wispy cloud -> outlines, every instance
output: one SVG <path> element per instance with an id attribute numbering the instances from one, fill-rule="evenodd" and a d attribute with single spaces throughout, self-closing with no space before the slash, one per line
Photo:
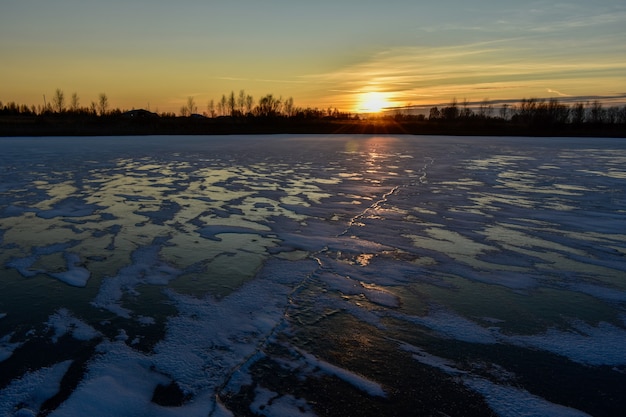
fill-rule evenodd
<path id="1" fill-rule="evenodd" d="M 620 80 L 620 74 L 626 73 L 626 61 L 610 54 L 596 56 L 592 59 L 583 59 L 576 55 L 557 55 L 550 44 L 543 45 L 542 49 L 531 49 L 517 38 L 507 38 L 491 41 L 439 48 L 411 47 L 391 48 L 372 54 L 369 58 L 327 73 L 309 75 L 302 78 L 313 84 L 327 85 L 329 91 L 335 94 L 336 101 L 347 103 L 357 98 L 348 96 L 354 92 L 375 91 L 389 93 L 389 97 L 397 104 L 409 101 L 419 101 L 424 97 L 441 97 L 442 102 L 454 97 L 476 99 L 484 99 L 485 94 L 500 98 L 515 97 L 544 96 L 547 92 L 564 98 L 580 93 L 581 86 L 593 84 L 598 88 L 597 93 L 607 93 L 610 80 Z M 623 80 L 613 87 L 626 86 Z M 562 93 L 569 90 L 576 90 L 570 93 Z"/>
<path id="2" fill-rule="evenodd" d="M 557 96 L 566 97 L 571 97 L 571 95 L 563 93 L 559 91 L 552 89 L 548 88 L 547 91 L 549 93 L 553 93 L 559 95 Z"/>

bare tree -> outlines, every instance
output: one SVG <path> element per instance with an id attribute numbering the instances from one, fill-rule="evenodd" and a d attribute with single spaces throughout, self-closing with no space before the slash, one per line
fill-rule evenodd
<path id="1" fill-rule="evenodd" d="M 293 116 L 294 112 L 294 101 L 292 97 L 290 97 L 285 100 L 284 99 L 283 108 L 283 112 L 289 117 Z"/>
<path id="2" fill-rule="evenodd" d="M 500 116 L 503 120 L 507 120 L 509 115 L 509 105 L 505 103 L 500 109 L 499 114 L 500 112 Z"/>
<path id="3" fill-rule="evenodd" d="M 219 103 L 220 115 L 224 116 L 225 114 L 226 116 L 227 108 L 227 99 L 225 95 L 222 95 L 222 96 Z"/>
<path id="4" fill-rule="evenodd" d="M 212 99 L 208 102 L 207 109 L 208 115 L 212 118 L 214 118 L 216 115 L 216 111 L 215 104 L 213 99 Z"/>
<path id="5" fill-rule="evenodd" d="M 189 96 L 187 100 L 185 108 L 186 108 L 186 114 L 187 116 L 191 116 L 196 113 L 197 113 L 197 106 L 193 97 Z"/>
<path id="6" fill-rule="evenodd" d="M 236 104 L 236 100 L 235 95 L 233 91 L 232 90 L 228 98 L 228 109 L 231 117 L 235 115 Z"/>
<path id="7" fill-rule="evenodd" d="M 272 117 L 278 115 L 280 111 L 281 105 L 281 100 L 275 98 L 272 94 L 268 94 L 261 98 L 257 107 L 256 110 L 257 115 L 267 117 Z"/>
<path id="8" fill-rule="evenodd" d="M 438 119 L 441 117 L 441 111 L 435 106 L 436 107 L 432 107 L 429 112 L 429 120 L 433 120 Z"/>
<path id="9" fill-rule="evenodd" d="M 596 99 L 592 104 L 589 110 L 589 117 L 591 123 L 604 123 L 606 116 L 606 112 L 601 103 Z"/>
<path id="10" fill-rule="evenodd" d="M 107 94 L 103 93 L 100 93 L 98 98 L 98 102 L 97 109 L 100 116 L 105 116 L 108 112 L 108 104 L 109 106 Z"/>
<path id="11" fill-rule="evenodd" d="M 245 105 L 246 97 L 245 91 L 242 89 L 241 91 L 240 89 L 237 99 L 237 106 L 239 110 L 240 113 L 243 114 Z"/>
<path id="12" fill-rule="evenodd" d="M 253 96 L 249 95 L 246 95 L 245 102 L 246 114 L 248 114 L 252 113 L 254 106 L 254 100 Z"/>
<path id="13" fill-rule="evenodd" d="M 61 113 L 64 111 L 65 107 L 65 99 L 63 91 L 59 89 L 56 89 L 53 99 L 53 108 L 57 113 Z"/>
<path id="14" fill-rule="evenodd" d="M 75 91 L 72 95 L 70 105 L 70 110 L 73 112 L 77 112 L 79 109 L 79 98 L 76 92 Z"/>

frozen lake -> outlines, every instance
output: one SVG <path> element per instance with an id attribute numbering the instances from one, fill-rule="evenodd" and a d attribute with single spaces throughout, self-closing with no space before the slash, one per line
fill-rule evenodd
<path id="1" fill-rule="evenodd" d="M 280 135 L 266 136 L 66 138 L 0 138 L 0 416 L 281 416 L 483 415 L 619 416 L 626 407 L 626 140 L 615 139 Z"/>

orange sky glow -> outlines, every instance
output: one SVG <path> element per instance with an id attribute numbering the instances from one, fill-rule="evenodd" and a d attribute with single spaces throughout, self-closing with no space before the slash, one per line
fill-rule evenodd
<path id="1" fill-rule="evenodd" d="M 4 5 L 0 17 L 0 81 L 0 101 L 32 105 L 43 104 L 44 96 L 51 97 L 58 87 L 68 97 L 77 92 L 82 106 L 87 106 L 102 93 L 107 93 L 111 106 L 123 109 L 144 108 L 161 112 L 176 112 L 192 96 L 202 113 L 210 100 L 242 89 L 257 99 L 266 94 L 293 98 L 295 106 L 368 113 L 386 109 L 443 105 L 452 101 L 489 102 L 496 106 L 524 98 L 556 98 L 566 102 L 598 100 L 611 104 L 626 104 L 626 5 L 607 1 L 596 2 L 574 1 L 563 4 L 539 0 L 526 5 L 519 2 L 486 1 L 479 4 L 446 0 L 430 4 L 402 1 L 365 1 L 356 8 L 352 2 L 322 0 L 312 5 L 278 1 L 215 5 L 196 0 L 175 4 L 163 1 L 110 2 L 25 0 Z"/>

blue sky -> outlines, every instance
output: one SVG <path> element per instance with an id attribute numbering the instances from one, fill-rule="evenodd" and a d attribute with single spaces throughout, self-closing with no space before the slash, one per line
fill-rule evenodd
<path id="1" fill-rule="evenodd" d="M 527 97 L 558 97 L 567 100 L 590 96 L 622 96 L 626 90 L 626 4 L 615 1 L 429 1 L 319 1 L 302 3 L 291 1 L 231 1 L 227 2 L 140 0 L 117 1 L 67 0 L 0 0 L 0 81 L 0 100 L 39 105 L 44 94 L 51 96 L 58 87 L 68 96 L 75 91 L 85 106 L 104 91 L 114 107 L 175 111 L 192 95 L 202 111 L 210 99 L 218 100 L 222 94 L 243 89 L 257 98 L 267 93 L 293 97 L 297 106 L 334 107 L 351 111 L 358 110 L 362 95 L 376 90 L 392 105 L 447 103 L 456 100 L 511 100 Z"/>

